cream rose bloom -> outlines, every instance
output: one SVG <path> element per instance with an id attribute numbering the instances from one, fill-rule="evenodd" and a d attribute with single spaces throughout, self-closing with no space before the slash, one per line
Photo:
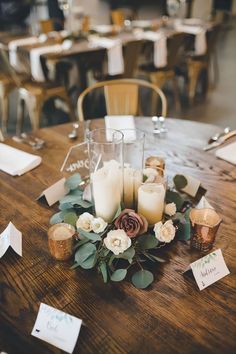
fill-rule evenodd
<path id="1" fill-rule="evenodd" d="M 176 230 L 173 224 L 172 220 L 169 220 L 164 223 L 164 225 L 161 221 L 157 223 L 156 223 L 154 227 L 155 237 L 161 242 L 169 243 L 174 239 Z"/>
<path id="2" fill-rule="evenodd" d="M 80 228 L 85 231 L 90 232 L 92 229 L 92 222 L 94 218 L 90 213 L 86 212 L 82 214 L 81 214 L 78 219 L 76 223 L 77 230 L 79 228 Z"/>
<path id="3" fill-rule="evenodd" d="M 108 249 L 112 251 L 115 255 L 117 255 L 124 252 L 126 250 L 131 246 L 131 239 L 129 238 L 124 230 L 118 229 L 119 230 L 114 230 L 109 232 L 104 240 L 104 243 L 107 248 Z"/>
<path id="4" fill-rule="evenodd" d="M 100 217 L 96 218 L 94 218 L 91 223 L 92 228 L 93 232 L 98 233 L 100 233 L 104 231 L 107 226 L 107 222 L 106 222 Z"/>
<path id="5" fill-rule="evenodd" d="M 170 216 L 172 216 L 176 214 L 176 209 L 177 211 L 176 205 L 173 201 L 172 203 L 169 203 L 165 205 L 165 212 L 164 210 L 165 214 L 166 214 Z"/>

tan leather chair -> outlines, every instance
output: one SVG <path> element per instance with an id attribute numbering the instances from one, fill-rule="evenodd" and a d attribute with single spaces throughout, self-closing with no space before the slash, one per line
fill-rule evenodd
<path id="1" fill-rule="evenodd" d="M 136 116 L 140 113 L 139 98 L 139 88 L 149 88 L 152 92 L 153 96 L 157 97 L 161 99 L 162 106 L 162 110 L 161 112 L 162 116 L 166 117 L 167 109 L 166 97 L 165 96 L 161 89 L 160 89 L 155 85 L 146 81 L 142 80 L 132 79 L 122 79 L 118 80 L 112 80 L 99 82 L 89 87 L 80 94 L 77 105 L 78 109 L 79 120 L 84 122 L 84 111 L 83 106 L 85 97 L 91 92 L 97 89 L 102 88 L 104 92 L 106 106 L 106 110 L 108 115 L 132 115 Z"/>

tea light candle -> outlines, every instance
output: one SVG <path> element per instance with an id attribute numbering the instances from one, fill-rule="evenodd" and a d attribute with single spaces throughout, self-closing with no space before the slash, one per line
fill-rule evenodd
<path id="1" fill-rule="evenodd" d="M 143 215 L 147 220 L 149 225 L 153 225 L 158 222 L 161 221 L 163 213 L 164 208 L 165 192 L 165 188 L 163 184 L 151 183 L 145 183 L 139 187 L 138 192 L 138 213 Z"/>
<path id="2" fill-rule="evenodd" d="M 65 223 L 60 223 L 52 226 L 48 231 L 48 239 L 49 249 L 52 256 L 58 260 L 67 260 L 72 256 L 73 250 L 73 237 L 75 234 L 75 229 L 72 225 Z"/>
<path id="3" fill-rule="evenodd" d="M 155 169 L 155 170 L 160 172 L 160 175 L 164 175 L 163 174 L 165 167 L 165 163 L 164 159 L 155 156 L 151 156 L 147 158 L 145 162 L 145 168 L 151 168 Z"/>
<path id="4" fill-rule="evenodd" d="M 93 195 L 95 207 L 96 216 L 101 217 L 107 222 L 111 222 L 115 215 L 120 205 L 121 201 L 122 179 L 122 175 L 121 170 L 117 164 L 108 162 L 105 166 L 99 169 L 92 174 L 92 181 Z"/>

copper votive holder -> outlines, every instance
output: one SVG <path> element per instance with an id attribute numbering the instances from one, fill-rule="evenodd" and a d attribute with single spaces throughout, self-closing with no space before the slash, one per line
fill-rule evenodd
<path id="1" fill-rule="evenodd" d="M 66 223 L 59 223 L 50 227 L 48 231 L 48 243 L 50 252 L 53 257 L 58 260 L 65 261 L 69 259 L 72 256 L 73 252 L 73 244 L 75 232 L 75 228 L 71 225 Z"/>
<path id="2" fill-rule="evenodd" d="M 195 208 L 191 210 L 189 215 L 191 223 L 191 233 L 190 246 L 203 252 L 207 252 L 212 249 L 218 229 L 222 220 L 218 214 L 216 213 L 214 209 L 197 209 Z"/>
<path id="3" fill-rule="evenodd" d="M 152 168 L 158 171 L 162 176 L 164 173 L 165 167 L 165 163 L 164 159 L 161 158 L 156 156 L 149 156 L 145 161 L 145 168 Z"/>

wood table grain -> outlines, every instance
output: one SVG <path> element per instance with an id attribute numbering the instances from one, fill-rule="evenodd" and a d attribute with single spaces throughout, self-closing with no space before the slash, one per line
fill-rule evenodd
<path id="1" fill-rule="evenodd" d="M 209 136 L 221 130 L 215 126 L 187 121 L 168 119 L 167 124 L 169 131 L 167 137 L 161 139 L 152 135 L 152 124 L 149 118 L 136 119 L 137 126 L 146 131 L 148 141 L 146 155 L 158 155 L 165 158 L 168 175 L 173 176 L 176 172 L 185 173 L 200 179 L 207 192 L 206 197 L 224 220 L 218 232 L 215 249 L 221 248 L 227 265 L 231 274 L 200 292 L 193 278 L 181 275 L 190 263 L 200 257 L 199 252 L 190 250 L 188 242 L 175 241 L 161 250 L 161 256 L 167 260 L 165 264 L 156 264 L 154 269 L 155 281 L 147 290 L 138 290 L 129 282 L 104 284 L 101 278 L 95 271 L 77 270 L 69 270 L 73 261 L 59 262 L 51 258 L 47 244 L 47 232 L 51 215 L 57 210 L 57 206 L 51 207 L 36 201 L 37 196 L 47 187 L 61 178 L 60 168 L 68 148 L 75 143 L 68 140 L 67 135 L 71 130 L 71 124 L 52 127 L 39 130 L 36 135 L 46 140 L 46 147 L 36 152 L 43 157 L 42 165 L 20 177 L 12 177 L 0 171 L 0 233 L 11 220 L 23 235 L 23 258 L 20 257 L 10 250 L 0 259 L 0 350 L 12 354 L 35 354 L 61 353 L 60 350 L 30 335 L 37 315 L 40 303 L 43 302 L 80 318 L 84 321 L 74 353 L 118 353 L 158 353 L 162 354 L 205 353 L 224 354 L 235 353 L 236 347 L 235 319 L 236 309 L 235 301 L 236 239 L 236 171 L 235 166 L 216 158 L 213 152 L 203 152 L 202 148 Z M 6 143 L 32 153 L 31 147 L 17 144 L 8 139 Z M 100 127 L 104 124 L 103 120 L 94 120 L 91 124 L 91 128 Z M 84 133 L 81 125 L 79 138 L 76 142 L 80 141 Z"/>

